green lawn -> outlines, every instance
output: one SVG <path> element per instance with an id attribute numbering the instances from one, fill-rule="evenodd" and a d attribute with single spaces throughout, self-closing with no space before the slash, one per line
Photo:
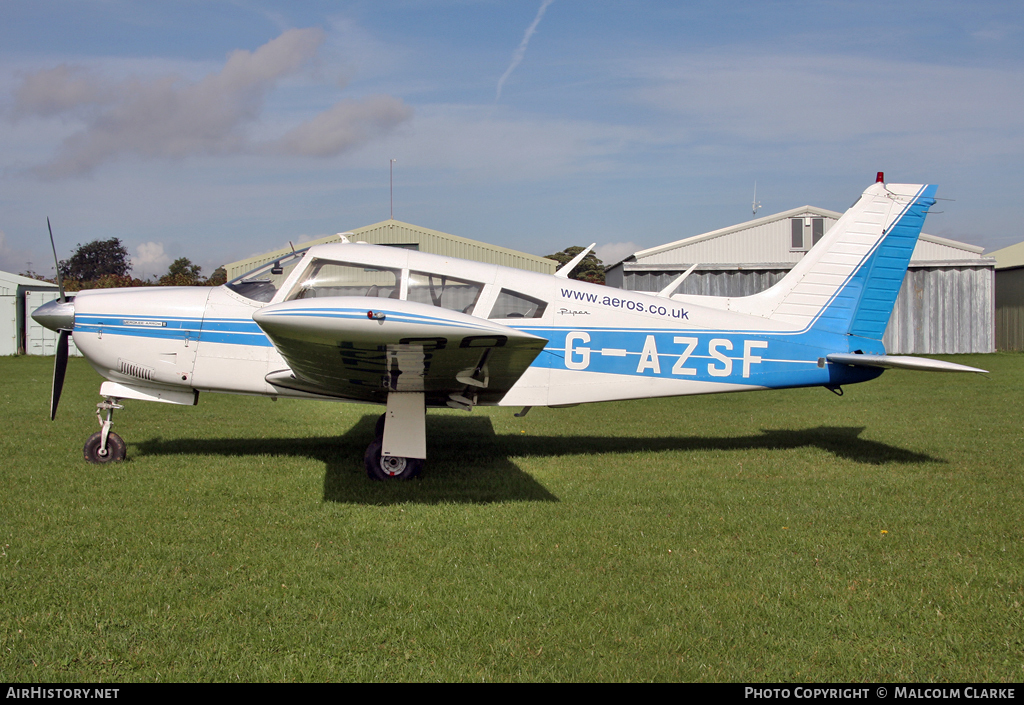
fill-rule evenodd
<path id="1" fill-rule="evenodd" d="M 114 427 L 128 442 L 128 461 L 112 466 L 87 466 L 80 447 L 94 430 L 100 379 L 82 359 L 72 359 L 57 422 L 47 419 L 52 358 L 0 358 L 3 421 L 0 520 L 0 681 L 556 680 L 561 681 L 1023 681 L 1024 677 L 1024 441 L 1024 355 L 1000 354 L 951 358 L 993 371 L 989 376 L 891 372 L 836 397 L 822 388 L 533 410 L 521 420 L 509 408 L 428 414 L 428 464 L 421 479 L 406 483 L 371 483 L 361 465 L 379 408 L 204 394 L 197 408 L 127 401 Z"/>

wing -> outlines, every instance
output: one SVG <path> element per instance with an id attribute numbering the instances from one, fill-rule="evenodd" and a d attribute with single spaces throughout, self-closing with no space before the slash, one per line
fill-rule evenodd
<path id="1" fill-rule="evenodd" d="M 385 403 L 389 391 L 424 392 L 427 406 L 462 405 L 466 401 L 483 404 L 496 404 L 524 373 L 548 341 L 543 338 L 470 315 L 420 303 L 370 297 L 329 297 L 272 304 L 254 313 L 254 318 L 291 368 L 270 373 L 266 381 L 279 387 L 354 400 Z"/>

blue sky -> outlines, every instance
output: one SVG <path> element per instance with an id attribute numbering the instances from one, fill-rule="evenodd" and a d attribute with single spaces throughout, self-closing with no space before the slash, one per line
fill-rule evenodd
<path id="1" fill-rule="evenodd" d="M 882 169 L 890 181 L 938 183 L 941 200 L 925 231 L 994 249 L 1024 240 L 1021 193 L 1024 182 L 1024 4 L 1003 2 L 764 2 L 738 3 L 577 0 L 417 0 L 281 3 L 266 1 L 5 0 L 0 6 L 0 270 L 52 272 L 44 222 L 52 218 L 62 259 L 79 243 L 118 236 L 132 253 L 136 276 L 160 275 L 174 257 L 187 256 L 209 272 L 220 263 L 387 219 L 389 215 L 389 163 L 394 163 L 396 219 L 541 255 L 594 240 L 606 262 L 644 248 L 748 220 L 756 181 L 762 216 L 806 204 L 843 211 Z"/>

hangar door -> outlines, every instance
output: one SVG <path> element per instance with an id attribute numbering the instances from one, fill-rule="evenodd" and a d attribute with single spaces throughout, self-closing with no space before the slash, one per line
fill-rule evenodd
<path id="1" fill-rule="evenodd" d="M 17 318 L 17 298 L 15 294 L 0 296 L 0 355 L 15 355 L 19 352 Z"/>
<path id="2" fill-rule="evenodd" d="M 58 334 L 41 326 L 31 318 L 31 313 L 44 304 L 60 297 L 56 291 L 25 291 L 25 314 L 26 330 L 25 353 L 32 355 L 55 355 L 55 347 Z M 82 356 L 73 343 L 73 334 L 69 340 L 69 356 Z"/>

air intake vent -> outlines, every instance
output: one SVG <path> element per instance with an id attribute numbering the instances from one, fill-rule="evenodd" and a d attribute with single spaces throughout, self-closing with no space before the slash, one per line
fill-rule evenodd
<path id="1" fill-rule="evenodd" d="M 154 369 L 147 367 L 119 358 L 119 371 L 123 374 L 145 380 L 153 380 Z"/>

